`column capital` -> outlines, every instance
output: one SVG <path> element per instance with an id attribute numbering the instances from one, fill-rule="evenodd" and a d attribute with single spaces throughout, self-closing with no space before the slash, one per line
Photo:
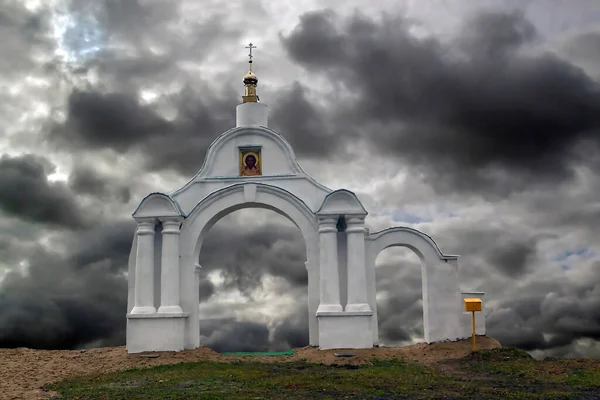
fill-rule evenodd
<path id="1" fill-rule="evenodd" d="M 162 234 L 179 234 L 180 232 L 180 227 L 182 219 L 181 217 L 161 217 L 160 220 L 162 223 Z"/>
<path id="2" fill-rule="evenodd" d="M 319 226 L 320 225 L 337 225 L 338 220 L 337 218 L 333 218 L 329 216 L 322 216 L 324 217 L 319 216 L 318 219 Z"/>
<path id="3" fill-rule="evenodd" d="M 166 224 L 181 224 L 184 218 L 181 216 L 167 216 L 163 217 L 160 217 L 158 218 L 163 225 Z"/>
<path id="4" fill-rule="evenodd" d="M 347 215 L 346 218 L 346 224 L 347 226 L 352 225 L 364 225 L 365 221 L 365 217 L 363 216 L 357 216 Z"/>
<path id="5" fill-rule="evenodd" d="M 346 232 L 349 233 L 357 233 L 364 234 L 365 232 L 365 228 L 364 224 L 365 220 L 364 217 L 355 217 L 353 216 L 346 219 Z"/>
<path id="6" fill-rule="evenodd" d="M 334 218 L 319 218 L 319 233 L 329 233 L 338 232 L 337 225 L 338 220 Z"/>
<path id="7" fill-rule="evenodd" d="M 137 225 L 137 234 L 140 235 L 154 235 L 155 231 L 155 228 L 157 221 L 155 218 L 138 218 L 136 219 Z"/>

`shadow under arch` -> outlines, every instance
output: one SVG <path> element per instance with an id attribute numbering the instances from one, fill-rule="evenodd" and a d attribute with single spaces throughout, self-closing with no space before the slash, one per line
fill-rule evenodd
<path id="1" fill-rule="evenodd" d="M 421 270 L 424 340 L 429 343 L 440 341 L 456 337 L 461 337 L 461 330 L 458 319 L 461 311 L 461 303 L 458 272 L 458 255 L 452 255 L 443 253 L 435 241 L 428 235 L 416 229 L 407 227 L 395 227 L 369 234 L 366 247 L 367 279 L 371 283 L 368 287 L 368 296 L 371 307 L 374 311 L 372 326 L 374 344 L 379 342 L 379 335 L 375 280 L 375 264 L 377 256 L 384 250 L 391 247 L 404 247 L 413 251 L 421 261 Z M 447 298 L 455 301 L 448 302 Z"/>
<path id="2" fill-rule="evenodd" d="M 318 330 L 316 313 L 319 303 L 319 245 L 317 217 L 304 202 L 287 190 L 275 186 L 253 182 L 245 182 L 232 185 L 211 193 L 198 203 L 183 222 L 181 229 L 180 246 L 180 279 L 181 297 L 180 302 L 185 312 L 190 313 L 186 325 L 186 348 L 194 348 L 199 346 L 199 317 L 198 312 L 199 297 L 198 293 L 199 277 L 195 270 L 201 268 L 198 261 L 203 241 L 210 228 L 221 218 L 235 211 L 247 208 L 261 208 L 274 211 L 288 219 L 298 227 L 303 237 L 306 250 L 306 266 L 308 274 L 308 285 L 309 341 L 311 345 L 318 345 Z"/>

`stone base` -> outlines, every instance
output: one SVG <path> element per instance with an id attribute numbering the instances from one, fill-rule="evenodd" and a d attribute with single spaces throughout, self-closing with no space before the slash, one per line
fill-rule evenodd
<path id="1" fill-rule="evenodd" d="M 154 314 L 127 314 L 127 322 L 126 345 L 128 353 L 136 353 L 150 351 L 180 351 L 184 350 L 185 340 L 185 324 L 188 313 L 174 314 L 164 314 L 156 313 Z"/>
<path id="2" fill-rule="evenodd" d="M 334 349 L 354 349 L 373 348 L 373 342 L 371 322 L 373 312 L 370 311 L 366 312 L 348 312 L 326 313 L 318 313 L 317 316 L 319 328 L 319 347 L 321 350 Z"/>

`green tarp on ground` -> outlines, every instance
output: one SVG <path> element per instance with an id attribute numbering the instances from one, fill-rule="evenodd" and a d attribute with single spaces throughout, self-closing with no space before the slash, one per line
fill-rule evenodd
<path id="1" fill-rule="evenodd" d="M 238 356 L 274 356 L 291 355 L 295 352 L 292 350 L 286 350 L 288 351 L 274 352 L 226 352 L 222 353 L 223 355 Z"/>

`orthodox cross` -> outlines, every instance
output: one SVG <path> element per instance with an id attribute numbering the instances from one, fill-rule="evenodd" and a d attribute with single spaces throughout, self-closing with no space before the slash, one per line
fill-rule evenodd
<path id="1" fill-rule="evenodd" d="M 257 47 L 252 45 L 254 44 L 250 43 L 249 42 L 249 46 L 244 47 L 248 49 L 249 49 L 249 60 L 250 66 L 251 68 L 252 60 L 252 49 Z"/>

